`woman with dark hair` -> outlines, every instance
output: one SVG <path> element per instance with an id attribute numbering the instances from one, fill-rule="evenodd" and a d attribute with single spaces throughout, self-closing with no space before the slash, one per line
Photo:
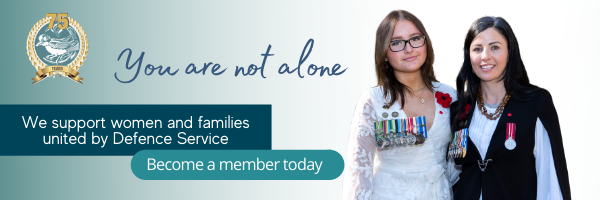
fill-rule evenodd
<path id="1" fill-rule="evenodd" d="M 448 153 L 448 157 L 453 157 L 456 165 L 462 165 L 462 172 L 457 183 L 453 187 L 455 199 L 485 200 L 498 199 L 570 199 L 570 188 L 558 117 L 549 92 L 530 83 L 520 54 L 517 40 L 510 26 L 502 17 L 482 17 L 474 22 L 468 31 L 464 45 L 464 61 L 456 81 L 458 101 L 451 105 L 451 124 L 454 135 L 462 135 L 466 137 L 453 137 L 463 142 L 451 144 Z"/>
<path id="2" fill-rule="evenodd" d="M 445 151 L 450 139 L 449 105 L 455 97 L 456 92 L 452 87 L 438 82 L 435 77 L 433 69 L 434 54 L 430 38 L 420 20 L 407 11 L 399 10 L 390 12 L 378 27 L 376 34 L 375 57 L 375 68 L 379 84 L 362 94 L 356 106 L 352 123 L 344 175 L 344 199 L 452 199 L 451 183 L 452 177 L 446 177 L 454 174 L 455 180 L 459 172 L 446 172 L 447 166 L 455 166 L 447 164 Z"/>

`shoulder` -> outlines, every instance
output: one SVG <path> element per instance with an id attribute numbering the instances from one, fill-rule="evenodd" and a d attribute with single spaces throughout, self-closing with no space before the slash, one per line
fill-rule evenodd
<path id="1" fill-rule="evenodd" d="M 457 94 L 456 90 L 452 87 L 446 84 L 439 82 L 432 82 L 434 90 L 435 91 L 441 92 L 444 93 L 449 94 L 452 99 L 452 102 L 455 102 L 457 99 Z"/>
<path id="2" fill-rule="evenodd" d="M 538 96 L 539 97 L 536 97 L 540 99 L 540 101 L 552 101 L 552 97 L 549 91 L 545 90 L 547 89 L 540 88 L 540 90 L 536 92 Z"/>
<path id="3" fill-rule="evenodd" d="M 383 100 L 383 94 L 382 87 L 380 86 L 377 86 L 370 88 L 362 93 L 359 98 L 358 104 L 365 104 L 368 102 L 382 102 Z"/>
<path id="4" fill-rule="evenodd" d="M 543 88 L 539 88 L 540 87 L 537 88 L 528 94 L 520 94 L 527 100 L 522 100 L 524 101 L 538 104 L 539 105 L 543 104 L 544 103 L 552 102 L 552 97 L 550 93 L 550 92 Z"/>
<path id="5" fill-rule="evenodd" d="M 533 112 L 537 112 L 538 116 L 542 116 L 547 115 L 553 113 L 552 115 L 556 115 L 556 111 L 554 105 L 550 92 L 543 88 L 536 87 L 532 89 L 527 93 L 523 92 L 517 95 L 515 99 L 514 103 L 516 103 L 524 109 L 529 108 Z M 513 99 L 513 97 L 510 98 Z"/>
<path id="6" fill-rule="evenodd" d="M 555 110 L 554 104 L 550 92 L 545 89 L 541 88 L 532 95 L 536 96 L 533 98 L 537 100 L 535 101 L 538 105 L 538 112 L 542 112 L 545 110 Z"/>

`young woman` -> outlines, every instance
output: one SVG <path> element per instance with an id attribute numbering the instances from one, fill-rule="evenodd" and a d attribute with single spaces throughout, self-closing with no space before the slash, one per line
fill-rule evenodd
<path id="1" fill-rule="evenodd" d="M 457 165 L 463 165 L 459 180 L 454 186 L 454 198 L 474 200 L 507 199 L 571 199 L 567 169 L 558 118 L 549 92 L 530 83 L 520 55 L 518 43 L 510 25 L 501 17 L 484 17 L 475 21 L 469 29 L 464 45 L 464 62 L 457 79 L 458 101 L 452 104 L 451 109 L 452 114 L 451 123 L 453 132 L 468 129 L 466 154 L 454 159 Z"/>
<path id="2" fill-rule="evenodd" d="M 356 106 L 352 123 L 344 175 L 344 199 L 451 199 L 452 195 L 450 182 L 446 176 L 446 150 L 450 137 L 449 107 L 457 92 L 450 86 L 437 82 L 433 69 L 434 55 L 430 38 L 420 20 L 407 11 L 399 10 L 390 12 L 379 26 L 376 33 L 375 68 L 378 80 L 378 85 L 362 94 Z M 412 118 L 424 116 L 428 136 L 422 144 L 402 145 L 398 142 L 396 147 L 380 148 L 376 147 L 375 123 L 381 121 Z"/>

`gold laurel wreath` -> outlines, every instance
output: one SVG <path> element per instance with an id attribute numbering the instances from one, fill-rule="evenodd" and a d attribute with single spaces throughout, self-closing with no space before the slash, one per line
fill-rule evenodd
<path id="1" fill-rule="evenodd" d="M 36 23 L 30 32 L 28 37 L 27 44 L 27 53 L 32 64 L 38 71 L 42 70 L 48 66 L 40 60 L 35 50 L 35 38 L 39 30 L 46 24 L 50 22 L 51 17 L 45 17 Z M 77 71 L 83 63 L 87 57 L 88 45 L 87 37 L 84 30 L 82 28 L 73 18 L 67 17 L 69 21 L 69 26 L 73 26 L 73 27 L 79 35 L 80 41 L 80 47 L 77 58 L 70 63 L 67 67 Z M 83 78 L 77 77 L 70 77 L 64 72 L 50 71 L 52 72 L 46 73 L 44 77 L 50 76 L 56 74 L 61 74 L 66 76 L 72 79 L 77 82 L 82 83 L 79 81 Z M 35 81 L 35 83 L 39 81 Z"/>

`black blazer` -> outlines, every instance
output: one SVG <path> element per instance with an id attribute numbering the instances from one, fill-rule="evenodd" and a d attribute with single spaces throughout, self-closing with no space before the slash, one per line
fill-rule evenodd
<path id="1" fill-rule="evenodd" d="M 480 154 L 472 141 L 468 139 L 466 158 L 455 158 L 455 163 L 463 166 L 459 181 L 453 187 L 454 199 L 461 200 L 478 200 L 481 193 L 483 200 L 504 199 L 536 199 L 537 191 L 537 178 L 533 150 L 535 146 L 535 127 L 538 117 L 542 122 L 549 135 L 555 167 L 559 183 L 564 200 L 571 200 L 567 168 L 558 117 L 550 95 L 545 89 L 534 93 L 534 97 L 526 101 L 521 101 L 510 99 L 505 106 L 493 135 L 485 158 L 481 158 Z M 507 123 L 515 123 L 517 128 L 515 140 L 517 144 L 516 148 L 508 151 L 504 146 Z M 480 112 L 476 107 L 467 115 L 465 126 L 469 126 L 474 112 Z M 479 164 L 488 159 L 492 159 L 482 171 Z M 456 103 L 451 108 L 451 113 L 457 112 Z"/>

